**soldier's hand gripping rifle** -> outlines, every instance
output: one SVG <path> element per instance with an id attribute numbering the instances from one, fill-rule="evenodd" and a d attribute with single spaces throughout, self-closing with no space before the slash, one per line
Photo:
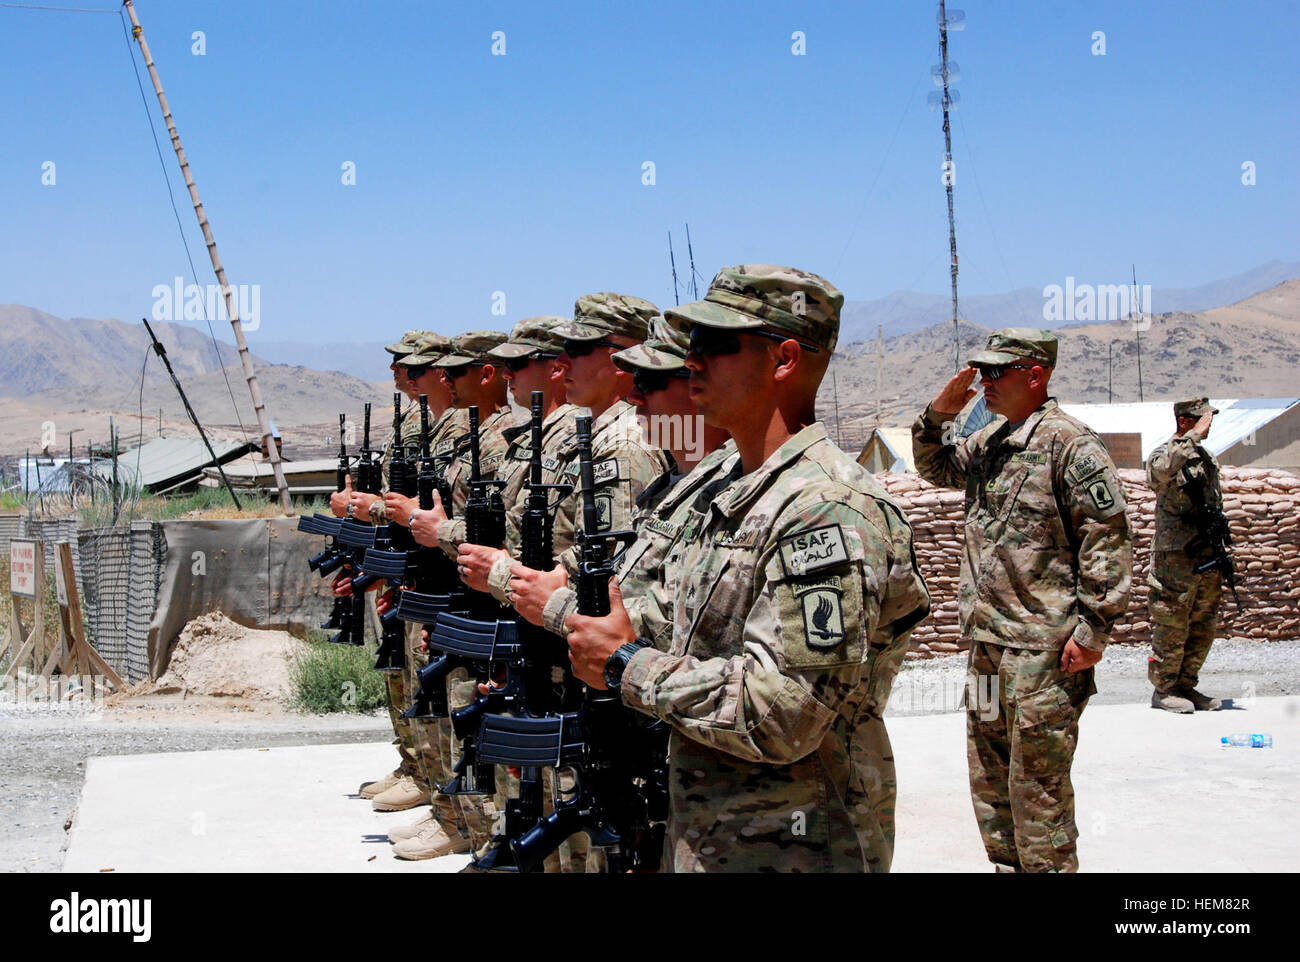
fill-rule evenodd
<path id="1" fill-rule="evenodd" d="M 342 519 L 337 541 L 352 551 L 349 566 L 352 571 L 350 604 L 343 629 L 331 640 L 360 646 L 364 644 L 365 624 L 365 593 L 370 586 L 379 580 L 379 576 L 362 571 L 362 564 L 366 549 L 375 547 L 377 537 L 386 537 L 387 526 L 378 527 L 352 517 Z M 376 452 L 370 447 L 370 425 L 371 405 L 367 402 L 364 407 L 364 422 L 362 447 L 354 471 L 354 489 L 360 492 L 378 495 L 383 487 L 382 465 Z"/>
<path id="2" fill-rule="evenodd" d="M 653 767 L 635 748 L 632 714 L 622 706 L 616 693 L 586 688 L 580 710 L 541 717 L 488 716 L 483 719 L 478 741 L 479 761 L 528 767 L 571 767 L 576 775 L 576 794 L 569 800 L 557 799 L 554 811 L 509 844 L 519 871 L 539 871 L 546 857 L 575 832 L 585 832 L 593 845 L 606 849 L 608 870 L 615 873 L 637 866 L 636 824 L 647 807 L 639 798 L 638 774 Z M 577 534 L 580 561 L 576 587 L 580 614 L 597 617 L 609 614 L 608 582 L 614 575 L 615 546 L 636 540 L 633 531 L 601 531 L 595 496 L 591 447 L 591 418 L 578 417 L 577 427 L 583 527 Z"/>
<path id="3" fill-rule="evenodd" d="M 299 516 L 297 529 L 306 533 L 326 535 L 329 539 L 324 550 L 308 559 L 309 569 L 316 572 L 323 578 L 331 576 L 346 564 L 349 552 L 336 541 L 343 520 L 330 514 L 318 512 L 311 516 Z M 344 429 L 346 415 L 340 413 L 340 441 L 339 462 L 336 474 L 336 491 L 344 491 L 347 485 L 350 463 L 347 455 Z M 349 599 L 335 595 L 328 619 L 318 626 L 323 629 L 342 629 L 346 623 L 346 614 L 350 604 Z"/>
<path id="4" fill-rule="evenodd" d="M 422 702 L 429 713 L 444 716 L 450 711 L 445 696 L 445 677 L 458 668 L 466 668 L 472 677 L 486 679 L 490 676 L 491 663 L 499 657 L 512 657 L 515 640 L 514 619 L 503 617 L 506 611 L 490 596 L 471 590 L 468 594 L 469 618 L 462 618 L 446 613 L 439 614 L 429 635 L 428 645 L 431 652 L 441 653 L 419 672 L 421 688 L 412 711 L 419 711 Z M 469 449 L 471 464 L 465 513 L 467 543 L 501 547 L 505 539 L 505 509 L 500 490 L 506 482 L 485 480 L 482 476 L 478 406 L 469 406 Z M 457 768 L 455 777 L 440 790 L 447 794 L 480 794 L 493 792 L 492 765 L 479 769 L 472 763 L 472 750 Z M 477 719 L 472 723 L 462 720 L 462 731 L 477 729 Z"/>
<path id="5" fill-rule="evenodd" d="M 386 524 L 387 545 L 377 539 L 375 547 L 367 549 L 361 566 L 364 573 L 383 578 L 398 591 L 407 580 L 411 553 L 417 546 L 409 528 L 395 523 Z M 400 393 L 394 393 L 393 443 L 388 466 L 388 489 L 405 497 L 414 497 L 417 493 L 417 481 L 413 460 L 401 439 L 402 422 Z M 402 671 L 405 666 L 405 628 L 395 605 L 380 616 L 381 632 L 375 668 L 381 671 Z"/>
<path id="6" fill-rule="evenodd" d="M 1207 480 L 1203 475 L 1190 473 L 1186 466 L 1181 470 L 1179 486 L 1192 502 L 1197 534 L 1185 548 L 1191 558 L 1208 556 L 1208 559 L 1196 565 L 1195 570 L 1198 574 L 1214 569 L 1218 570 L 1231 591 L 1239 613 L 1243 609 L 1238 595 L 1234 561 L 1229 549 L 1232 543 L 1229 522 L 1219 507 L 1211 502 L 1207 490 Z"/>
<path id="7" fill-rule="evenodd" d="M 500 623 L 479 623 L 480 641 L 494 641 L 492 656 L 506 668 L 504 685 L 478 697 L 473 704 L 451 713 L 454 734 L 462 743 L 462 758 L 457 768 L 459 788 L 468 776 L 480 785 L 483 779 L 473 777 L 478 774 L 477 737 L 484 716 L 504 714 L 538 717 L 578 707 L 564 702 L 566 691 L 571 698 L 579 690 L 571 674 L 567 646 L 562 639 L 522 618 L 515 617 L 513 638 L 501 630 Z M 545 484 L 542 479 L 543 392 L 535 391 L 531 397 L 529 477 L 525 484 L 528 495 L 521 522 L 521 562 L 534 570 L 550 571 L 554 566 L 553 525 L 556 510 L 573 489 L 571 484 Z M 515 866 L 509 843 L 533 826 L 543 815 L 541 767 L 534 765 L 521 766 L 518 797 L 507 799 L 502 834 L 494 838 L 496 845 L 475 863 L 481 869 L 512 870 Z M 455 626 L 463 631 L 474 631 L 476 623 L 462 618 Z M 557 685 L 552 676 L 555 668 L 560 668 L 564 680 Z M 507 646 L 497 641 L 503 634 L 510 640 Z M 494 638 L 486 638 L 486 627 L 493 628 Z"/>

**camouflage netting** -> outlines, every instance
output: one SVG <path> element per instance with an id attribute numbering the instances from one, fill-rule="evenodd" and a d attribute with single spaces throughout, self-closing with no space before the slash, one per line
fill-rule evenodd
<path id="1" fill-rule="evenodd" d="M 1300 638 L 1300 478 L 1282 470 L 1222 467 L 1224 510 L 1231 527 L 1242 609 L 1238 614 L 1230 592 L 1225 591 L 1216 635 L 1265 641 Z M 925 657 L 964 650 L 958 623 L 957 596 L 963 540 L 964 491 L 934 487 L 912 474 L 881 474 L 876 477 L 903 505 L 914 528 L 917 557 L 933 599 L 932 614 L 913 631 L 911 657 Z M 1134 577 L 1128 615 L 1115 629 L 1114 642 L 1150 644 L 1146 581 L 1154 523 L 1155 495 L 1147 485 L 1143 471 L 1121 469 L 1134 541 Z"/>

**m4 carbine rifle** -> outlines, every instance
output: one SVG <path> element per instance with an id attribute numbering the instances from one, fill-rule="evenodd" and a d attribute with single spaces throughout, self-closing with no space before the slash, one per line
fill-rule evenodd
<path id="1" fill-rule="evenodd" d="M 1201 474 L 1192 474 L 1185 465 L 1180 473 L 1181 479 L 1178 485 L 1188 497 L 1192 504 L 1197 534 L 1185 548 L 1189 556 L 1195 558 L 1208 556 L 1207 560 L 1196 565 L 1195 570 L 1198 574 L 1214 569 L 1218 570 L 1231 591 L 1239 613 L 1242 605 L 1238 595 L 1234 561 L 1229 549 L 1232 543 L 1229 523 L 1221 509 L 1209 500 L 1207 479 Z"/>

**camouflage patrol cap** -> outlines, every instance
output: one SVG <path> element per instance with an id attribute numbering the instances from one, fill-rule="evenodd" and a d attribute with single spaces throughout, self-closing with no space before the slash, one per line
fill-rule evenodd
<path id="1" fill-rule="evenodd" d="M 1057 359 L 1058 339 L 1048 331 L 1034 328 L 1008 328 L 991 333 L 988 338 L 985 349 L 968 359 L 968 366 L 975 367 L 1008 365 L 1017 361 L 1028 360 L 1047 367 L 1054 367 Z"/>
<path id="2" fill-rule="evenodd" d="M 408 330 L 403 335 L 398 342 L 385 346 L 385 351 L 398 357 L 404 356 L 410 354 L 415 353 L 415 343 L 418 337 L 428 332 L 416 330 Z"/>
<path id="3" fill-rule="evenodd" d="M 1174 412 L 1176 417 L 1193 417 L 1198 418 L 1206 414 L 1216 414 L 1220 411 L 1211 405 L 1208 397 L 1197 397 L 1177 401 L 1174 405 Z"/>
<path id="4" fill-rule="evenodd" d="M 410 352 L 405 356 L 396 358 L 396 363 L 409 367 L 417 367 L 431 364 L 452 349 L 452 341 L 444 335 L 433 332 L 424 331 L 412 332 L 416 335 L 411 342 Z"/>
<path id="5" fill-rule="evenodd" d="M 535 353 L 560 354 L 563 349 L 563 339 L 555 333 L 559 326 L 570 323 L 569 319 L 552 315 L 544 315 L 525 319 L 516 324 L 510 334 L 508 341 L 493 348 L 487 352 L 492 358 L 503 360 L 527 357 Z"/>
<path id="6" fill-rule="evenodd" d="M 451 348 L 449 353 L 433 362 L 434 366 L 442 368 L 454 367 L 470 364 L 491 364 L 496 361 L 487 352 L 507 341 L 508 336 L 505 332 L 486 330 L 465 333 L 452 338 Z"/>
<path id="7" fill-rule="evenodd" d="M 685 358 L 690 345 L 687 333 L 674 329 L 662 316 L 652 320 L 648 339 L 642 343 L 612 354 L 611 359 L 617 367 L 630 373 L 638 369 L 669 371 L 680 370 L 685 367 Z"/>
<path id="8" fill-rule="evenodd" d="M 609 292 L 599 292 L 581 297 L 575 302 L 574 320 L 557 328 L 556 334 L 563 339 L 579 341 L 598 340 L 609 335 L 622 336 L 642 342 L 648 336 L 650 321 L 661 313 L 657 306 L 643 298 Z"/>
<path id="9" fill-rule="evenodd" d="M 737 330 L 766 328 L 788 333 L 792 339 L 802 340 L 832 352 L 837 342 L 843 294 L 821 276 L 790 267 L 748 264 L 724 268 L 717 273 L 703 299 L 665 311 L 665 318 L 678 330 L 688 331 L 692 325 Z"/>

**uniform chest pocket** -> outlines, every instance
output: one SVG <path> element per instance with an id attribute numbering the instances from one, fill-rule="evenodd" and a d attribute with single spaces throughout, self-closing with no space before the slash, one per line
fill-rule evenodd
<path id="1" fill-rule="evenodd" d="M 721 533 L 708 540 L 706 549 L 684 558 L 677 587 L 680 596 L 676 600 L 678 637 L 688 638 L 689 653 L 700 658 L 729 657 L 742 653 L 744 624 L 752 606 L 758 571 L 758 545 L 739 543 L 730 533 Z"/>

